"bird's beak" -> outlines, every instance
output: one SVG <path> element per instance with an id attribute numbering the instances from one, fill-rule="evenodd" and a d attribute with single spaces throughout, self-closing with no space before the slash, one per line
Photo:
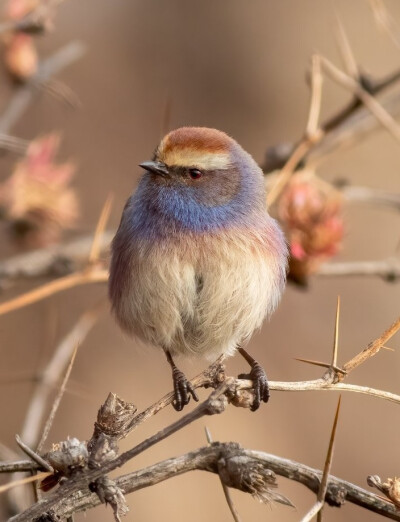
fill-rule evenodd
<path id="1" fill-rule="evenodd" d="M 164 163 L 156 161 L 148 161 L 141 163 L 139 166 L 146 170 L 146 171 L 159 175 L 163 176 L 167 176 L 169 173 L 167 166 Z"/>

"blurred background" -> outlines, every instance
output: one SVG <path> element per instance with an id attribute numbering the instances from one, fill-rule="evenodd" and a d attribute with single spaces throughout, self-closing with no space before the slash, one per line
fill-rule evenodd
<path id="1" fill-rule="evenodd" d="M 316 0 L 190 1 L 186 0 L 113 2 L 101 0 L 67 1 L 58 6 L 54 31 L 36 39 L 40 57 L 46 57 L 70 41 L 78 38 L 88 47 L 85 56 L 55 76 L 74 90 L 82 105 L 75 111 L 43 91 L 11 131 L 25 141 L 56 130 L 62 133 L 58 162 L 71 161 L 78 167 L 73 183 L 80 201 L 80 217 L 72 237 L 93 231 L 107 195 L 113 191 L 114 199 L 109 228 L 116 229 L 124 203 L 136 185 L 140 174 L 139 163 L 150 158 L 167 124 L 170 129 L 185 125 L 216 127 L 231 135 L 262 164 L 267 148 L 279 142 L 298 140 L 303 134 L 307 118 L 310 91 L 305 80 L 312 53 L 318 51 L 341 66 L 334 30 L 336 9 L 344 25 L 360 68 L 380 79 L 400 66 L 400 51 L 377 25 L 367 0 Z M 399 316 L 400 286 L 374 277 L 314 277 L 306 290 L 289 285 L 278 310 L 247 347 L 265 368 L 271 380 L 296 381 L 318 378 L 323 370 L 294 361 L 295 357 L 330 361 L 337 295 L 342 299 L 338 364 L 343 364 L 379 335 Z M 236 441 L 244 447 L 272 453 L 322 469 L 338 396 L 336 392 L 273 393 L 269 404 L 255 413 L 231 407 L 221 416 L 200 420 L 138 457 L 123 469 L 125 473 L 205 445 L 205 425 L 216 441 Z M 73 372 L 46 446 L 71 436 L 89 439 L 98 409 L 110 391 L 143 409 L 171 390 L 171 374 L 163 354 L 124 337 L 107 309 L 79 350 Z M 58 342 L 71 328 L 83 311 L 97 303 L 106 293 L 105 283 L 75 288 L 0 318 L 0 441 L 15 450 L 14 434 L 20 432 L 37 375 L 45 366 Z M 377 474 L 384 478 L 399 475 L 398 433 L 400 426 L 398 405 L 347 392 L 343 396 L 332 473 L 367 489 L 366 475 Z M 130 511 L 125 520 L 138 522 L 155 520 L 228 521 L 232 520 L 217 476 L 195 471 L 128 496 Z M 379 130 L 359 145 L 335 154 L 320 167 L 319 174 L 327 180 L 345 178 L 355 184 L 399 192 L 400 145 L 385 130 Z M 394 255 L 399 239 L 399 214 L 388 208 L 346 204 L 344 246 L 337 260 L 378 260 Z M 314 502 L 315 496 L 300 484 L 278 478 L 280 492 L 291 499 L 297 509 L 278 505 L 264 506 L 238 490 L 231 493 L 242 520 L 298 521 Z M 400 353 L 385 350 L 350 375 L 348 382 L 400 393 Z M 126 450 L 178 418 L 171 406 L 132 433 L 120 446 Z M 380 517 L 347 503 L 340 509 L 325 507 L 324 521 L 375 521 Z M 323 86 L 322 118 L 330 115 L 350 99 L 349 93 L 326 79 Z M 2 292 L 1 299 L 6 300 L 43 283 L 45 279 L 22 283 Z M 112 511 L 101 506 L 74 520 L 112 521 Z M 0 88 L 0 111 L 5 109 L 14 88 L 4 71 Z M 10 176 L 17 156 L 10 154 L 0 157 L 1 182 Z M 228 375 L 235 375 L 247 369 L 239 356 L 227 362 Z M 179 365 L 189 375 L 196 375 L 205 365 L 182 360 Z M 4 259 L 15 252 L 3 230 L 0 251 Z M 387 0 L 385 4 L 400 25 L 400 3 Z M 398 335 L 388 346 L 399 348 Z"/>

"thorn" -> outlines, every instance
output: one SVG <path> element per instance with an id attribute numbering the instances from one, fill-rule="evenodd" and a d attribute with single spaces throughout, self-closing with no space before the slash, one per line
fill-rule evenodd
<path id="1" fill-rule="evenodd" d="M 320 486 L 317 497 L 317 502 L 324 502 L 327 490 L 328 485 L 328 481 L 332 463 L 334 446 L 335 439 L 338 421 L 341 403 L 341 396 L 339 396 L 338 402 L 335 415 L 330 438 L 322 476 Z M 319 511 L 317 520 L 322 521 L 322 513 L 323 505 Z"/>
<path id="2" fill-rule="evenodd" d="M 332 368 L 336 367 L 337 365 L 338 346 L 339 334 L 339 329 L 340 307 L 340 296 L 338 296 L 337 299 L 336 318 L 335 323 L 334 342 L 332 360 Z"/>
<path id="3" fill-rule="evenodd" d="M 321 367 L 334 370 L 335 372 L 340 373 L 343 375 L 347 375 L 347 372 L 341 368 L 328 363 L 324 363 L 324 362 L 306 359 L 300 358 L 294 358 L 294 360 Z"/>
<path id="4" fill-rule="evenodd" d="M 208 444 L 211 445 L 213 441 L 213 439 L 210 431 L 208 427 L 206 425 L 205 428 L 205 432 Z"/>

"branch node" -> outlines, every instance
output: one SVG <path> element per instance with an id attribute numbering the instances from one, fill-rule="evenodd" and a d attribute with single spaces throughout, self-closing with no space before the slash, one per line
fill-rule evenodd
<path id="1" fill-rule="evenodd" d="M 46 454 L 46 459 L 56 471 L 67 477 L 72 476 L 76 471 L 84 469 L 88 463 L 89 456 L 86 444 L 87 443 L 79 441 L 76 437 L 66 440 L 53 445 L 53 450 Z"/>
<path id="2" fill-rule="evenodd" d="M 129 510 L 122 489 L 118 487 L 115 481 L 107 477 L 100 477 L 99 479 L 89 484 L 89 489 L 98 496 L 102 504 L 110 504 L 113 510 L 114 516 L 116 522 L 121 522 L 120 516 L 123 516 L 127 514 Z"/>

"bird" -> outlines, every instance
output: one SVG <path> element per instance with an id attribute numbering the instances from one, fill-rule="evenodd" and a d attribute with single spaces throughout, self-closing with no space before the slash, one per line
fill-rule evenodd
<path id="1" fill-rule="evenodd" d="M 171 367 L 174 389 L 173 407 L 179 412 L 192 398 L 198 402 L 197 393 L 185 375 L 176 365 L 175 357 L 202 358 L 211 362 L 222 355 L 229 356 L 239 352 L 250 366 L 250 373 L 244 376 L 253 380 L 254 398 L 251 407 L 253 411 L 269 399 L 269 388 L 265 370 L 244 348 L 251 335 L 275 311 L 285 287 L 288 251 L 284 235 L 278 223 L 267 212 L 263 173 L 253 158 L 231 137 L 219 130 L 203 127 L 182 127 L 168 133 L 160 142 L 151 159 L 140 164 L 144 172 L 135 191 L 126 202 L 118 229 L 112 242 L 109 284 L 109 294 L 112 312 L 121 328 L 127 333 L 163 350 Z"/>

